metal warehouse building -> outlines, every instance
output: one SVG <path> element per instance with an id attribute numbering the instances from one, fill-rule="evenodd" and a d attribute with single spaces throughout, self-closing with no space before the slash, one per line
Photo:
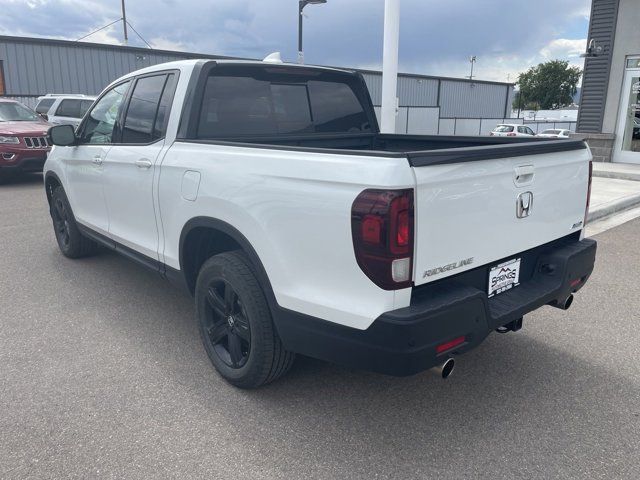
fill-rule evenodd
<path id="1" fill-rule="evenodd" d="M 38 38 L 0 36 L 0 95 L 15 98 L 30 106 L 34 106 L 38 96 L 50 93 L 98 94 L 107 84 L 128 72 L 159 63 L 191 58 L 203 58 L 218 59 L 230 57 L 151 49 Z M 398 103 L 397 133 L 474 135 L 487 133 L 497 124 L 510 116 L 514 84 L 463 79 L 404 74 L 400 74 L 398 80 Z M 362 70 L 378 114 L 381 101 L 382 74 L 376 71 Z"/>

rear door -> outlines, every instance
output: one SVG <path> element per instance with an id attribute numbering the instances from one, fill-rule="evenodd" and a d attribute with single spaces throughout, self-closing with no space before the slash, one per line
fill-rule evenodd
<path id="1" fill-rule="evenodd" d="M 174 72 L 162 72 L 136 78 L 124 113 L 119 142 L 112 147 L 104 163 L 104 187 L 106 203 L 110 214 L 109 236 L 116 241 L 145 255 L 154 259 L 158 259 L 158 232 L 153 197 L 154 180 L 156 176 L 156 165 L 165 147 L 165 133 L 178 75 Z"/>
<path id="2" fill-rule="evenodd" d="M 471 157 L 471 151 L 463 154 L 462 150 L 471 150 L 490 155 L 491 146 L 470 149 L 451 149 L 452 161 L 462 160 L 457 163 L 413 167 L 417 184 L 415 208 L 416 237 L 414 279 L 416 286 L 501 260 L 508 260 L 523 251 L 538 246 L 580 230 L 583 226 L 588 185 L 590 152 L 585 148 L 567 151 L 473 161 L 462 161 L 465 154 Z M 447 150 L 439 150 L 440 159 L 446 158 Z M 522 149 L 523 145 L 508 145 L 507 148 Z"/>

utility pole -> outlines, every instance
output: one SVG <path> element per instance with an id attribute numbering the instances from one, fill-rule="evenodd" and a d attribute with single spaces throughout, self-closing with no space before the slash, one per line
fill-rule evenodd
<path id="1" fill-rule="evenodd" d="M 397 85 L 398 65 L 400 6 L 400 0 L 385 0 L 384 21 L 383 58 L 382 98 L 381 109 L 381 133 L 395 133 L 397 109 Z"/>
<path id="2" fill-rule="evenodd" d="M 473 80 L 473 73 L 474 65 L 477 59 L 475 55 L 468 58 L 471 64 L 471 70 L 470 75 L 468 78 L 471 80 Z"/>
<path id="3" fill-rule="evenodd" d="M 127 45 L 128 43 L 127 21 L 126 19 L 125 0 L 121 0 L 122 14 L 123 29 L 124 35 L 124 45 Z"/>

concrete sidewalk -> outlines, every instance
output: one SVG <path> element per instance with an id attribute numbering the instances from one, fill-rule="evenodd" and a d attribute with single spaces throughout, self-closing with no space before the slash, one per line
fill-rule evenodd
<path id="1" fill-rule="evenodd" d="M 591 200 L 587 224 L 614 214 L 640 205 L 640 165 L 593 162 L 593 179 Z"/>
<path id="2" fill-rule="evenodd" d="M 593 173 L 594 177 L 609 178 L 624 180 L 640 181 L 640 164 L 610 163 L 612 162 L 593 162 Z"/>

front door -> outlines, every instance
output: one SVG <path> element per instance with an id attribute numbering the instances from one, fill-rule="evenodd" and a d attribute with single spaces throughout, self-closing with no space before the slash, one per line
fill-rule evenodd
<path id="1" fill-rule="evenodd" d="M 121 106 L 129 85 L 128 81 L 116 86 L 106 92 L 97 102 L 78 130 L 76 146 L 66 147 L 55 147 L 63 151 L 63 162 L 66 167 L 66 190 L 76 220 L 98 232 L 106 235 L 108 231 L 109 219 L 103 188 L 104 172 L 103 165 L 112 147 L 114 130 L 121 111 Z"/>
<path id="2" fill-rule="evenodd" d="M 616 142 L 614 154 L 614 162 L 635 163 L 640 164 L 640 69 L 631 69 L 626 71 L 617 131 L 616 136 Z"/>

